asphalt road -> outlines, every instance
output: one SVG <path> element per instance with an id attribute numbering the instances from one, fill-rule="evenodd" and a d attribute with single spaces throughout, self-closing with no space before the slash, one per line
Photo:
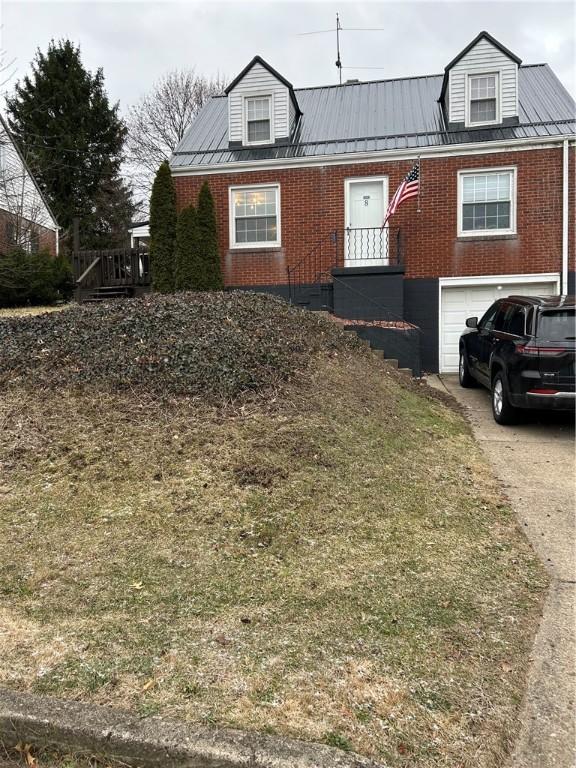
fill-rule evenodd
<path id="1" fill-rule="evenodd" d="M 517 426 L 507 427 L 497 426 L 492 417 L 489 392 L 483 388 L 462 390 L 455 375 L 443 375 L 430 380 L 431 385 L 448 390 L 465 408 L 476 436 L 503 484 L 523 529 L 550 574 L 551 584 L 533 651 L 527 692 L 521 719 L 521 727 L 509 768 L 575 768 L 576 764 L 576 547 L 574 414 L 550 413 L 527 413 Z"/>

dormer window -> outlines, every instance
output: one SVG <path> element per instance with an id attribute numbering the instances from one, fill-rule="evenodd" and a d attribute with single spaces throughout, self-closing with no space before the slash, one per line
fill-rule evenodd
<path id="1" fill-rule="evenodd" d="M 226 89 L 225 93 L 228 98 L 228 141 L 231 149 L 247 146 L 269 145 L 289 139 L 296 127 L 302 113 L 299 107 L 292 85 L 266 62 L 257 55 Z"/>
<path id="2" fill-rule="evenodd" d="M 499 122 L 498 91 L 498 73 L 490 73 L 492 74 L 473 75 L 469 75 L 469 125 L 479 125 Z"/>
<path id="3" fill-rule="evenodd" d="M 262 96 L 245 97 L 245 104 L 246 136 L 246 144 L 256 144 L 269 143 L 273 140 L 271 127 L 272 125 L 271 116 L 272 112 L 271 105 L 272 99 L 270 95 Z"/>
<path id="4" fill-rule="evenodd" d="M 519 120 L 518 97 L 518 72 L 521 61 L 518 57 L 486 32 L 482 32 L 451 61 L 445 69 L 439 101 L 442 107 L 447 124 L 448 130 L 461 130 L 467 127 L 474 127 L 499 125 L 506 126 L 517 125 Z"/>

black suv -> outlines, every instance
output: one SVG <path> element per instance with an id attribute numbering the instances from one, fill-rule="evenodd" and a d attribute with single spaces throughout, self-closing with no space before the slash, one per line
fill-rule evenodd
<path id="1" fill-rule="evenodd" d="M 480 383 L 491 390 L 493 415 L 499 424 L 512 424 L 520 408 L 549 408 L 567 410 L 574 409 L 576 400 L 575 387 L 575 352 L 576 348 L 575 301 L 574 296 L 557 296 L 541 297 L 511 296 L 497 300 L 480 319 L 473 317 L 466 319 L 467 331 L 460 337 L 459 378 L 461 386 L 470 387 Z"/>

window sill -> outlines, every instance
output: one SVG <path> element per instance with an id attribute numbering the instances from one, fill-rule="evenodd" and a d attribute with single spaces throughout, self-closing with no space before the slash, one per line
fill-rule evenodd
<path id="1" fill-rule="evenodd" d="M 502 125 L 502 120 L 493 120 L 495 121 L 474 123 L 465 123 L 465 129 L 473 129 L 492 128 L 496 126 L 498 127 Z"/>
<path id="2" fill-rule="evenodd" d="M 458 235 L 457 240 L 459 242 L 493 241 L 494 240 L 514 240 L 518 239 L 517 233 L 499 233 L 489 234 L 484 232 L 480 234 L 468 234 L 466 235 L 462 234 Z"/>
<path id="3" fill-rule="evenodd" d="M 282 250 L 282 247 L 280 243 L 270 244 L 258 244 L 236 245 L 230 245 L 229 250 L 230 252 L 239 253 L 251 253 L 255 251 L 261 252 L 265 251 L 270 252 L 276 252 Z"/>

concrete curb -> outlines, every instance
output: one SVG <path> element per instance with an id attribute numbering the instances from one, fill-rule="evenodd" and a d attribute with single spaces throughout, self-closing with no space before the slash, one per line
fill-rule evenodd
<path id="1" fill-rule="evenodd" d="M 43 747 L 54 746 L 75 752 L 90 751 L 145 768 L 234 768 L 240 767 L 259 768 L 385 768 L 371 760 L 322 745 L 309 744 L 285 738 L 230 729 L 210 728 L 156 718 L 141 719 L 128 711 L 41 696 L 2 689 L 0 693 L 0 741 L 10 748 L 20 741 Z"/>

